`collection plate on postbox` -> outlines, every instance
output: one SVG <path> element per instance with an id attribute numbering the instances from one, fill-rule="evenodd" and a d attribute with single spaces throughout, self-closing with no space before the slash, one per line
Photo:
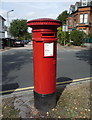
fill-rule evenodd
<path id="1" fill-rule="evenodd" d="M 54 53 L 54 42 L 49 42 L 51 43 L 47 42 L 48 43 L 44 42 L 44 57 L 53 57 Z"/>

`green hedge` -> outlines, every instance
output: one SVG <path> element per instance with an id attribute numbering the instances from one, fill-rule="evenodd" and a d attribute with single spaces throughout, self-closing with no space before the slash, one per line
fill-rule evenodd
<path id="1" fill-rule="evenodd" d="M 70 37 L 72 42 L 73 40 L 72 44 L 78 46 L 80 46 L 83 42 L 83 38 L 85 37 L 85 33 L 83 31 L 73 30 L 72 32 L 71 30 Z"/>

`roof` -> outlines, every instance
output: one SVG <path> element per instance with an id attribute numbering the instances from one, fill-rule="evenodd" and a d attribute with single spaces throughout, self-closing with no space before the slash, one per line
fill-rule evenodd
<path id="1" fill-rule="evenodd" d="M 80 4 L 80 2 L 76 2 L 75 4 Z"/>
<path id="2" fill-rule="evenodd" d="M 70 7 L 75 7 L 75 5 L 70 5 Z"/>
<path id="3" fill-rule="evenodd" d="M 1 18 L 5 21 L 7 20 L 5 19 L 0 15 Z"/>
<path id="4" fill-rule="evenodd" d="M 65 19 L 69 20 L 67 19 L 72 19 L 72 16 L 70 16 Z"/>

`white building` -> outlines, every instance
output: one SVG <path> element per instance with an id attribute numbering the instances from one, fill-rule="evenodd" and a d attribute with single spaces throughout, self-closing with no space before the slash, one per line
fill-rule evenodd
<path id="1" fill-rule="evenodd" d="M 80 0 L 81 4 L 81 6 L 91 6 L 92 4 L 92 0 Z"/>
<path id="2" fill-rule="evenodd" d="M 5 23 L 4 25 L 5 20 L 0 14 L 0 36 L 1 40 L 3 38 L 5 38 Z"/>

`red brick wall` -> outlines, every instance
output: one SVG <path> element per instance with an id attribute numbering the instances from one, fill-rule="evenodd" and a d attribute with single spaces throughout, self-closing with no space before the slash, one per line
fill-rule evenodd
<path id="1" fill-rule="evenodd" d="M 68 17 L 67 20 L 68 25 L 70 26 L 71 24 L 71 26 L 76 28 L 78 30 L 82 29 L 86 29 L 86 34 L 91 33 L 92 33 L 92 7 L 81 7 L 83 8 L 78 8 L 78 10 L 73 13 L 72 12 L 72 17 Z M 86 14 L 84 13 L 88 13 L 88 25 L 84 23 L 85 24 L 81 23 L 83 24 L 80 24 L 80 14 Z M 72 23 L 69 23 L 70 18 L 72 21 Z"/>

